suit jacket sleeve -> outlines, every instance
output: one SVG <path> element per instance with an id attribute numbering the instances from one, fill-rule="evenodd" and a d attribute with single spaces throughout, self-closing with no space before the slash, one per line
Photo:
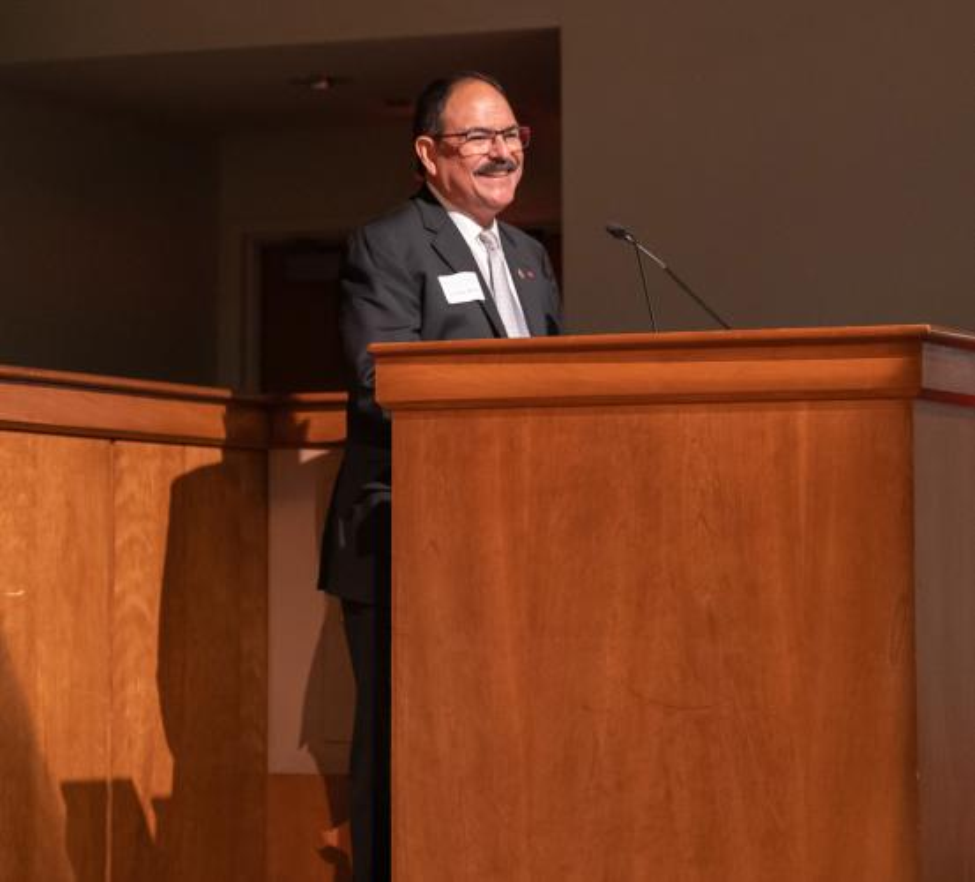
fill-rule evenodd
<path id="1" fill-rule="evenodd" d="M 403 260 L 391 254 L 367 227 L 358 230 L 350 236 L 341 283 L 342 290 L 341 329 L 347 363 L 351 366 L 353 377 L 349 433 L 358 440 L 388 443 L 388 418 L 375 401 L 375 376 L 373 359 L 366 349 L 373 342 L 403 342 L 421 339 L 422 309 L 420 286 Z"/>

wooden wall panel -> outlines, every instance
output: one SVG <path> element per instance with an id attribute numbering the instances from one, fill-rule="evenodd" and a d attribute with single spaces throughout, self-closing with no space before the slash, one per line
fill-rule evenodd
<path id="1" fill-rule="evenodd" d="M 903 882 L 916 879 L 914 693 L 911 585 L 910 405 L 905 402 L 630 407 L 397 414 L 394 609 L 394 834 L 400 844 L 394 869 L 402 880 L 677 880 L 681 882 L 867 879 Z M 450 773 L 430 777 L 449 757 Z"/>
<path id="2" fill-rule="evenodd" d="M 920 788 L 925 882 L 948 880 L 975 882 L 975 410 L 920 403 L 916 409 L 916 455 L 915 488 L 918 527 L 916 573 L 919 704 Z"/>
<path id="3" fill-rule="evenodd" d="M 102 882 L 107 867 L 105 811 L 109 773 L 109 609 L 111 574 L 111 483 L 109 442 L 3 433 L 0 440 L 0 640 L 0 879 L 22 882 Z"/>
<path id="4" fill-rule="evenodd" d="M 113 878 L 117 882 L 188 882 L 223 879 L 245 882 L 263 879 L 266 752 L 266 454 L 122 442 L 117 445 L 115 462 L 116 566 L 113 642 L 114 741 Z"/>
<path id="5" fill-rule="evenodd" d="M 268 446 L 271 423 L 286 427 L 288 440 L 331 447 L 321 454 L 331 467 L 338 459 L 344 395 L 302 396 L 300 400 L 242 400 L 225 391 L 0 367 L 0 640 L 0 882 L 137 880 L 143 882 L 264 879 L 266 868 L 268 737 Z M 305 476 L 300 542 L 278 542 L 285 569 L 300 555 L 309 584 L 293 587 L 320 611 L 322 599 L 312 588 L 315 550 L 333 469 Z M 304 670 L 308 705 L 300 731 L 317 762 L 338 768 L 346 747 L 317 693 L 319 680 Z M 344 816 L 342 784 L 329 786 L 333 828 Z M 347 714 L 348 675 L 331 646 L 343 674 L 333 684 Z M 304 649 L 320 669 L 314 625 Z M 277 816 L 282 829 L 305 820 L 294 811 Z"/>
<path id="6" fill-rule="evenodd" d="M 159 613 L 166 566 L 171 485 L 184 473 L 184 449 L 177 446 L 118 444 L 115 451 L 115 573 L 113 603 L 113 812 L 111 823 L 115 843 L 114 870 L 119 879 L 165 879 L 163 860 L 157 849 L 161 814 L 173 790 L 173 754 L 165 738 L 157 674 L 159 667 Z"/>

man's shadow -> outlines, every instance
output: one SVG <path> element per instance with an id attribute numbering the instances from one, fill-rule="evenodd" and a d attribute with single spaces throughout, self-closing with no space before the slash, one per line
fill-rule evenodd
<path id="1" fill-rule="evenodd" d="M 330 867 L 335 882 L 351 882 L 352 870 L 350 858 L 348 756 L 354 698 L 351 669 L 343 629 L 341 603 L 337 598 L 319 592 L 312 604 L 321 623 L 307 670 L 295 671 L 295 675 L 304 678 L 301 707 L 288 710 L 300 713 L 297 747 L 311 755 L 321 781 L 328 826 L 321 830 L 320 858 Z M 280 453 L 286 459 L 292 482 L 302 487 L 314 489 L 314 504 L 309 513 L 314 539 L 314 573 L 308 573 L 308 582 L 288 587 L 302 594 L 314 586 L 320 554 L 320 543 L 331 495 L 342 458 L 335 449 L 326 456 L 307 458 L 295 450 Z"/>
<path id="2" fill-rule="evenodd" d="M 57 785 L 48 768 L 38 740 L 30 708 L 22 691 L 14 663 L 0 628 L 0 705 L 3 715 L 0 727 L 3 737 L 0 757 L 0 880 L 49 880 L 53 882 L 88 882 L 105 877 L 96 875 L 104 868 L 106 847 L 104 835 L 87 841 L 83 850 L 72 850 L 70 819 L 66 830 L 63 821 Z M 91 817 L 104 828 L 104 815 Z M 98 782 L 104 800 L 106 788 L 105 782 Z M 89 802 L 85 810 L 97 810 L 97 806 Z"/>
<path id="3" fill-rule="evenodd" d="M 263 864 L 266 757 L 266 463 L 257 452 L 225 449 L 208 456 L 209 451 L 186 451 L 187 460 L 211 460 L 183 474 L 172 483 L 163 584 L 160 598 L 157 681 L 163 730 L 173 759 L 172 796 L 155 800 L 157 879 L 179 881 L 259 878 L 254 864 Z M 122 878 L 153 878 L 137 873 Z"/>
<path id="4" fill-rule="evenodd" d="M 104 835 L 106 812 L 110 813 L 108 844 L 112 878 L 135 882 L 264 882 L 266 827 L 267 733 L 266 458 L 261 451 L 159 445 L 149 466 L 140 460 L 140 494 L 159 495 L 159 481 L 171 481 L 161 586 L 142 585 L 136 594 L 148 604 L 158 601 L 155 682 L 145 676 L 122 685 L 135 703 L 129 720 L 138 781 L 68 782 L 62 788 L 68 812 L 68 841 L 78 880 L 94 879 L 74 859 L 84 853 L 84 842 Z M 168 767 L 171 760 L 171 788 L 168 794 L 138 791 L 152 786 L 153 768 Z M 161 719 L 164 745 L 153 725 L 139 728 L 144 720 Z M 142 649 L 151 652 L 152 644 L 146 639 Z"/>
<path id="5" fill-rule="evenodd" d="M 280 832 L 268 826 L 268 476 L 268 461 L 263 451 L 169 447 L 158 476 L 171 475 L 163 571 L 158 596 L 158 639 L 155 683 L 127 684 L 138 691 L 155 685 L 165 744 L 153 744 L 153 733 L 132 733 L 147 762 L 168 748 L 172 764 L 172 786 L 169 795 L 141 793 L 133 780 L 64 782 L 62 794 L 68 814 L 66 839 L 76 882 L 95 881 L 110 859 L 113 878 L 143 882 L 263 882 L 269 843 Z M 300 846 L 309 850 L 299 864 L 338 882 L 351 879 L 347 826 L 348 798 L 345 771 L 348 734 L 337 710 L 350 704 L 346 652 L 338 606 L 316 595 L 313 581 L 300 586 L 324 612 L 310 670 L 295 671 L 295 682 L 304 686 L 294 711 L 298 745 L 312 755 L 325 791 L 311 807 L 323 822 L 302 835 Z M 327 464 L 303 463 L 299 472 L 309 488 L 317 487 L 314 529 L 319 532 L 328 500 L 326 489 L 340 458 L 333 455 Z M 298 816 L 303 809 L 287 806 L 286 816 Z M 101 858 L 92 864 L 92 849 L 101 848 Z M 105 820 L 109 810 L 111 836 L 107 836 Z M 144 695 L 141 700 L 152 705 L 156 696 Z"/>
<path id="6" fill-rule="evenodd" d="M 336 709 L 350 707 L 354 698 L 348 693 L 348 661 L 342 625 L 340 602 L 335 598 L 324 598 L 323 620 L 304 691 L 300 744 L 312 755 L 323 785 L 325 799 L 332 826 L 323 832 L 321 856 L 335 871 L 335 882 L 352 882 L 352 869 L 350 860 L 349 803 L 350 793 L 346 774 L 348 746 L 348 736 L 336 728 L 344 728 L 344 713 L 336 714 Z"/>
<path id="7" fill-rule="evenodd" d="M 255 452 L 226 449 L 214 460 L 184 473 L 171 484 L 169 525 L 159 619 L 158 682 L 161 715 L 174 766 L 171 797 L 156 801 L 155 877 L 141 872 L 125 877 L 153 882 L 203 882 L 218 879 L 257 880 L 268 862 L 267 848 L 281 848 L 281 819 L 268 816 L 268 758 L 269 592 L 286 587 L 268 583 L 271 458 L 255 468 Z M 341 709 L 351 705 L 344 638 L 338 605 L 315 594 L 314 571 L 307 583 L 285 586 L 325 606 L 310 671 L 294 670 L 296 682 L 307 676 L 302 708 L 299 743 L 314 759 L 323 787 L 324 813 L 329 827 L 295 843 L 296 848 L 309 849 L 295 866 L 343 882 L 351 880 L 347 827 L 348 797 L 345 771 L 348 736 Z M 291 480 L 314 494 L 313 554 L 317 549 L 331 485 L 341 457 L 300 460 Z M 286 820 L 304 830 L 303 820 L 290 810 Z M 138 835 L 138 818 L 133 818 L 132 834 Z M 274 453 L 291 458 L 291 451 Z"/>

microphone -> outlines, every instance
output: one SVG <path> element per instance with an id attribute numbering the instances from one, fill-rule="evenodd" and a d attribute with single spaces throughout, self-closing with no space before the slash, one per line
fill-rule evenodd
<path id="1" fill-rule="evenodd" d="M 720 316 L 674 272 L 670 268 L 663 260 L 639 242 L 633 234 L 625 227 L 616 223 L 608 223 L 605 229 L 612 236 L 617 239 L 628 242 L 634 246 L 639 264 L 644 292 L 650 312 L 652 331 L 657 330 L 647 288 L 642 261 L 640 257 L 641 253 L 647 256 L 663 271 L 701 308 L 718 324 L 728 331 L 732 327 Z"/>

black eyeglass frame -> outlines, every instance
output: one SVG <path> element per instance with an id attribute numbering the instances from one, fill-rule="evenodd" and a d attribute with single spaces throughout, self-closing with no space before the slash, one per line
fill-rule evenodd
<path id="1" fill-rule="evenodd" d="M 531 139 L 531 127 L 527 125 L 517 125 L 500 129 L 474 128 L 459 132 L 431 134 L 427 136 L 434 140 L 440 140 L 448 138 L 463 138 L 461 145 L 476 145 L 480 141 L 484 140 L 489 149 L 499 136 L 508 144 L 507 134 L 516 134 L 519 146 L 511 149 L 527 149 Z"/>

